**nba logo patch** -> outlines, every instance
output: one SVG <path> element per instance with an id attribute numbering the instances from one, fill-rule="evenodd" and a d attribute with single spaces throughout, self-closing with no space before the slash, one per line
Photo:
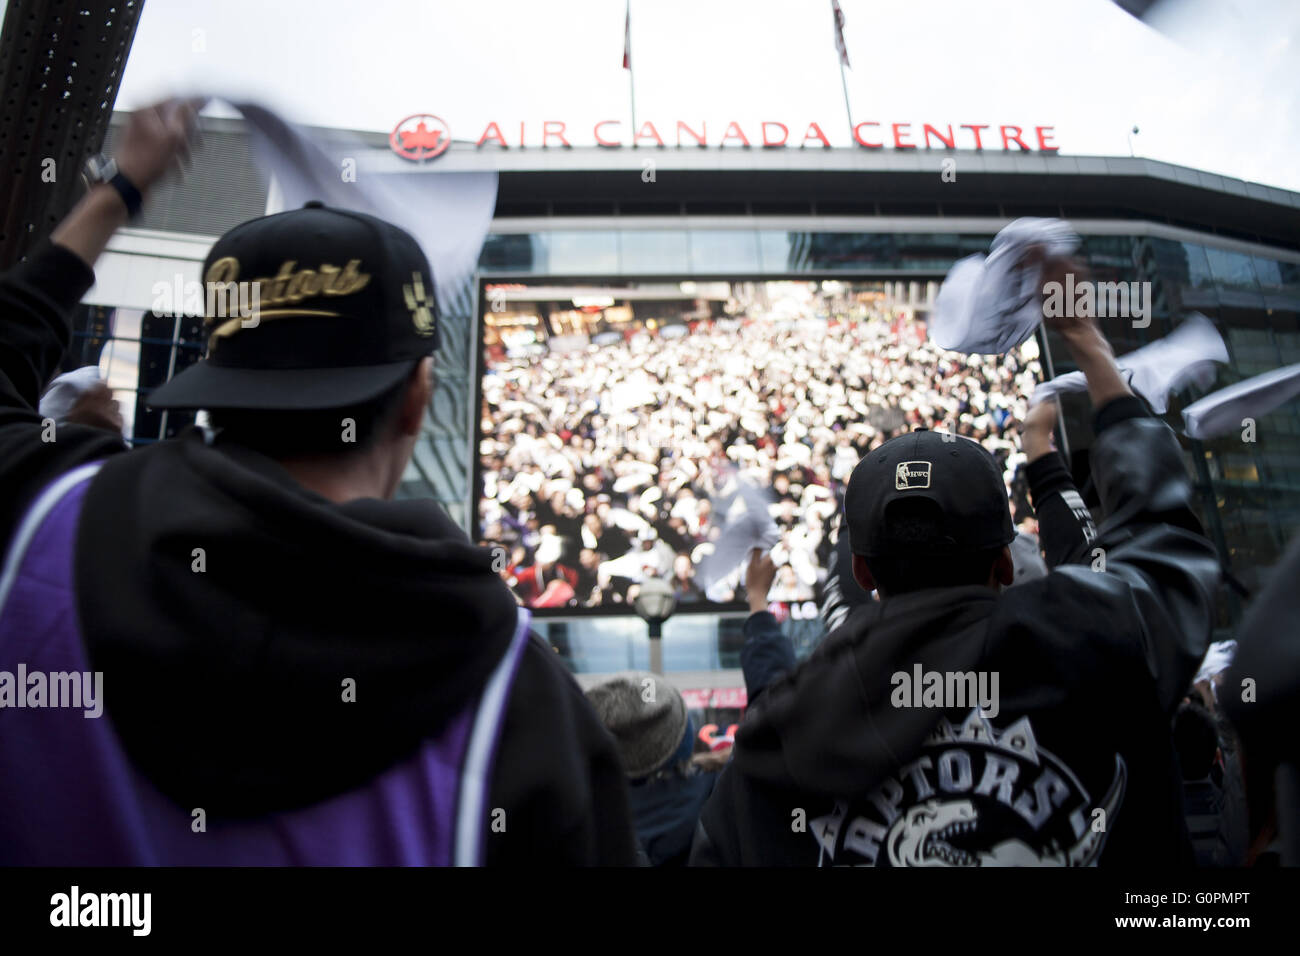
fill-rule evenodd
<path id="1" fill-rule="evenodd" d="M 896 490 L 922 489 L 930 486 L 931 463 L 927 461 L 912 461 L 899 463 L 896 469 Z"/>

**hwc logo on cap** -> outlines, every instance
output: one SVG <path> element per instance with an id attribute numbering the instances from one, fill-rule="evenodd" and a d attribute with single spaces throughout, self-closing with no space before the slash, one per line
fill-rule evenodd
<path id="1" fill-rule="evenodd" d="M 926 488 L 930 486 L 931 463 L 927 461 L 900 462 L 896 468 L 896 490 L 905 490 Z"/>

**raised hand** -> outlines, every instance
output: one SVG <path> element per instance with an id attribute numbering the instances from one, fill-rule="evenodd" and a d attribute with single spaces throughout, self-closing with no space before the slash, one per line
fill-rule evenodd
<path id="1" fill-rule="evenodd" d="M 119 171 L 143 193 L 175 165 L 188 165 L 191 143 L 197 132 L 197 113 L 203 102 L 198 100 L 168 99 L 148 108 L 137 111 L 131 115 L 114 157 Z"/>

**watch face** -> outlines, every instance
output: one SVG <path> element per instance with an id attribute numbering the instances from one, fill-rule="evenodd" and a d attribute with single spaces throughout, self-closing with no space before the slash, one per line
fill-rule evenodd
<path id="1" fill-rule="evenodd" d="M 105 157 L 102 153 L 89 158 L 86 163 L 84 176 L 89 186 L 109 181 L 116 175 L 116 165 L 115 160 Z"/>

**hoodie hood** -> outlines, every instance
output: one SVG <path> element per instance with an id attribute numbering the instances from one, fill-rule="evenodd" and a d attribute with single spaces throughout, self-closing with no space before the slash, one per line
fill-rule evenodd
<path id="1" fill-rule="evenodd" d="M 802 666 L 768 689 L 738 730 L 734 760 L 738 770 L 775 787 L 830 797 L 869 791 L 919 749 L 944 712 L 932 708 L 892 706 L 893 675 L 901 671 L 912 677 L 914 666 L 924 662 L 923 671 L 974 671 L 985 652 L 988 624 L 999 596 L 989 588 L 976 586 L 925 590 L 859 606 Z"/>
<path id="2" fill-rule="evenodd" d="M 107 461 L 88 493 L 78 534 L 77 580 L 83 630 L 92 667 L 104 674 L 104 706 L 129 755 L 150 782 L 178 803 L 220 815 L 253 815 L 305 805 L 358 786 L 413 752 L 476 699 L 508 645 L 516 625 L 516 601 L 492 568 L 491 551 L 471 545 L 434 501 L 360 499 L 338 505 L 302 487 L 276 462 L 246 448 L 207 445 L 198 429 L 177 439 Z"/>

